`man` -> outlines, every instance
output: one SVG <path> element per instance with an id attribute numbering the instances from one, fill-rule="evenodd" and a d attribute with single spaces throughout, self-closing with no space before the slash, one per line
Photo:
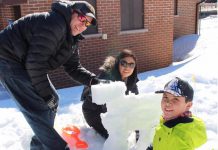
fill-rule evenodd
<path id="1" fill-rule="evenodd" d="M 53 70 L 63 65 L 66 72 L 74 79 L 86 85 L 97 84 L 99 81 L 94 74 L 82 67 L 79 60 L 78 45 L 79 40 L 83 39 L 81 33 L 87 29 L 91 25 L 96 25 L 95 10 L 90 4 L 84 1 L 75 2 L 65 1 L 58 1 L 53 3 L 50 12 L 38 13 L 28 15 L 16 21 L 0 32 L 0 80 L 2 84 L 12 96 L 35 134 L 32 139 L 30 149 L 33 150 L 60 150 L 69 149 L 66 143 L 58 134 L 53 127 L 57 108 L 58 106 L 58 96 L 56 91 L 48 77 L 49 70 Z"/>

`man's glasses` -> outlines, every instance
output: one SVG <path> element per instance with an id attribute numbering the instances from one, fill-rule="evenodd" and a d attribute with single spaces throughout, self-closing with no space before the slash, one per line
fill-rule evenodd
<path id="1" fill-rule="evenodd" d="M 135 63 L 129 63 L 124 60 L 120 60 L 120 65 L 126 68 L 128 67 L 132 69 L 135 68 Z"/>
<path id="2" fill-rule="evenodd" d="M 80 22 L 81 22 L 87 27 L 91 26 L 91 22 L 89 22 L 87 18 L 82 14 L 76 11 L 74 11 L 78 14 L 78 18 Z"/>

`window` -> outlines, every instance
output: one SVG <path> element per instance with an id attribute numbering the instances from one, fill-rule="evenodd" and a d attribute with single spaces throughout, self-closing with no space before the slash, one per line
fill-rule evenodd
<path id="1" fill-rule="evenodd" d="M 174 15 L 178 15 L 178 0 L 174 0 Z"/>
<path id="2" fill-rule="evenodd" d="M 121 30 L 123 31 L 128 30 L 143 29 L 144 27 L 144 0 L 121 0 Z"/>
<path id="3" fill-rule="evenodd" d="M 12 20 L 12 18 L 8 18 L 7 21 L 8 21 L 8 25 L 12 24 L 13 22 L 21 17 L 21 10 L 20 5 L 14 5 L 13 7 L 12 5 L 13 12 L 13 16 L 14 16 Z"/>
<path id="4" fill-rule="evenodd" d="M 97 24 L 96 26 L 92 26 L 88 27 L 86 31 L 83 32 L 84 35 L 93 34 L 99 33 L 98 32 Z M 97 15 L 96 4 L 96 0 L 85 0 L 88 2 L 95 8 L 95 14 L 96 12 L 95 16 L 96 14 L 96 18 L 97 20 Z"/>
<path id="5" fill-rule="evenodd" d="M 17 5 L 13 6 L 15 20 L 19 19 L 21 16 L 21 10 L 20 5 Z"/>

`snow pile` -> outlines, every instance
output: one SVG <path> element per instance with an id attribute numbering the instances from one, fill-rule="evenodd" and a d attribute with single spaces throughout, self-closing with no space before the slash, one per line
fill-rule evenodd
<path id="1" fill-rule="evenodd" d="M 192 110 L 195 115 L 201 118 L 205 121 L 207 130 L 208 139 L 207 143 L 200 147 L 198 150 L 218 150 L 218 124 L 217 120 L 218 116 L 218 71 L 217 67 L 218 61 L 217 57 L 218 55 L 218 45 L 217 41 L 218 37 L 218 18 L 216 17 L 204 18 L 201 22 L 202 27 L 201 30 L 201 34 L 197 41 L 193 52 L 196 51 L 201 52 L 199 56 L 198 52 L 196 57 L 189 57 L 188 59 L 174 63 L 168 67 L 156 70 L 145 72 L 138 75 L 141 81 L 137 84 L 139 88 L 140 95 L 144 93 L 145 95 L 153 92 L 157 90 L 163 89 L 164 85 L 175 76 L 181 77 L 183 79 L 189 81 L 193 87 L 195 92 L 194 97 L 194 104 Z M 82 92 L 83 86 L 74 87 L 57 90 L 60 96 L 60 105 L 55 122 L 55 128 L 59 131 L 64 126 L 71 124 L 80 127 L 81 131 L 81 139 L 87 141 L 89 145 L 88 150 L 102 150 L 105 142 L 103 138 L 87 125 L 83 117 L 82 113 L 80 97 Z M 0 150 L 28 150 L 30 141 L 33 134 L 29 126 L 20 112 L 18 111 L 16 106 L 12 99 L 5 98 L 3 97 L 0 89 L 0 130 Z M 124 103 L 122 103 L 117 106 L 121 115 L 115 116 L 111 116 L 111 120 L 117 117 L 118 121 L 122 120 L 126 123 L 126 118 L 132 117 L 127 115 L 130 110 L 138 111 L 132 107 L 128 106 Z M 116 121 L 110 125 L 108 124 L 106 128 L 109 130 L 113 130 L 113 126 L 116 125 Z M 118 142 L 114 141 L 107 147 L 111 150 L 113 150 L 112 146 Z M 130 141 L 134 141 L 135 137 L 133 133 L 129 138 Z M 117 91 L 110 95 L 119 95 L 121 92 Z M 141 116 L 147 117 L 145 115 L 154 115 L 150 112 L 146 112 L 146 114 Z M 125 130 L 129 129 L 128 124 L 124 126 Z M 129 124 L 133 124 L 133 120 L 129 122 Z M 143 132 L 142 136 L 147 134 Z M 150 104 L 142 104 L 146 106 Z M 108 110 L 108 118 L 110 113 Z M 129 144 L 134 146 L 134 143 Z M 192 41 L 192 38 L 188 39 Z M 183 52 L 183 49 L 179 50 Z M 107 105 L 113 105 L 112 103 Z M 118 133 L 116 137 L 119 137 Z M 144 144 L 146 148 L 146 142 Z"/>

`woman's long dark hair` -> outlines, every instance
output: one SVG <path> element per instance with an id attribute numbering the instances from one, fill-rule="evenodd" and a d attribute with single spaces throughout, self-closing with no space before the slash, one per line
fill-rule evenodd
<path id="1" fill-rule="evenodd" d="M 125 50 L 122 50 L 116 58 L 115 63 L 113 70 L 115 74 L 119 75 L 119 76 L 121 80 L 121 75 L 119 71 L 119 66 L 120 60 L 121 60 L 126 57 L 132 57 L 134 59 L 135 63 L 136 64 L 133 72 L 128 78 L 127 83 L 127 87 L 131 88 L 133 83 L 136 83 L 138 81 L 137 74 L 137 64 L 136 57 L 132 51 L 128 49 L 123 49 Z"/>

